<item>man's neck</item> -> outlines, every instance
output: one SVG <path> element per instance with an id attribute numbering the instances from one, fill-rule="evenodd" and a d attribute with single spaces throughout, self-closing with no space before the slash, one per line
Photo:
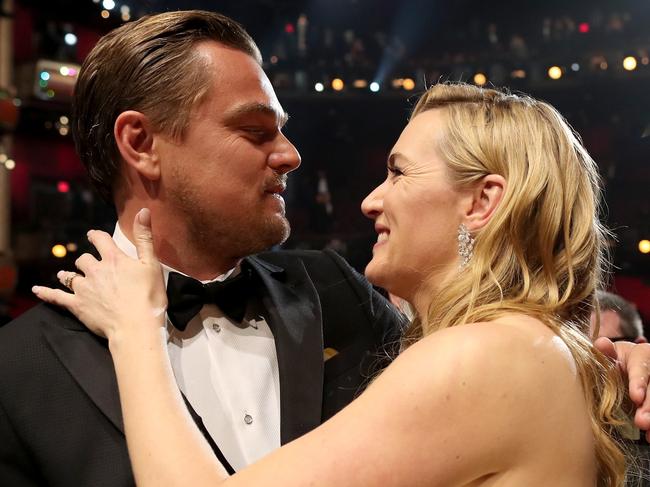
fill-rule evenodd
<path id="1" fill-rule="evenodd" d="M 203 282 L 215 280 L 221 280 L 230 276 L 237 268 L 241 260 L 234 259 L 232 262 L 214 263 L 214 256 L 201 262 L 196 259 L 189 260 L 180 255 L 172 245 L 158 244 L 154 236 L 154 244 L 156 254 L 163 267 L 165 282 L 169 272 L 174 271 L 194 278 Z M 117 222 L 115 228 L 113 238 L 117 246 L 130 257 L 137 258 L 137 253 L 132 232 L 127 232 L 124 227 Z M 171 252 L 164 252 L 166 246 Z"/>

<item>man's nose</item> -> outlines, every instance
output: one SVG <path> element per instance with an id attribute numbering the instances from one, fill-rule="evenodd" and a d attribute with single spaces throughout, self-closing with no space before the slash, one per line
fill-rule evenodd
<path id="1" fill-rule="evenodd" d="M 301 164 L 301 156 L 296 148 L 284 134 L 280 134 L 279 139 L 273 152 L 269 154 L 268 161 L 269 166 L 279 173 L 284 174 L 295 170 Z"/>

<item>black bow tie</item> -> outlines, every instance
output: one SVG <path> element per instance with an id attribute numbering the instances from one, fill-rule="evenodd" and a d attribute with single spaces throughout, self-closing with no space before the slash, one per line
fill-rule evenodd
<path id="1" fill-rule="evenodd" d="M 242 267 L 240 274 L 224 281 L 215 281 L 207 284 L 203 284 L 196 280 L 173 271 L 169 273 L 167 287 L 168 305 L 167 314 L 172 324 L 181 331 L 185 330 L 189 322 L 201 309 L 205 303 L 214 303 L 229 317 L 236 322 L 241 322 L 244 317 L 249 296 L 253 293 L 254 282 L 252 269 Z"/>

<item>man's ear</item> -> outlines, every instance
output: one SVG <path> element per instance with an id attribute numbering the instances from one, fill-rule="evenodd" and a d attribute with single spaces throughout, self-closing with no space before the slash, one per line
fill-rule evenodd
<path id="1" fill-rule="evenodd" d="M 500 175 L 494 174 L 489 174 L 478 181 L 471 192 L 472 197 L 471 206 L 468 206 L 465 216 L 465 224 L 470 232 L 479 230 L 485 226 L 489 221 L 501 200 L 506 188 L 506 179 Z"/>
<path id="2" fill-rule="evenodd" d="M 160 167 L 158 154 L 155 150 L 153 129 L 147 116 L 138 111 L 128 110 L 119 114 L 114 125 L 114 135 L 118 149 L 127 166 L 131 167 L 137 171 L 140 175 L 149 180 L 157 180 L 160 176 Z"/>

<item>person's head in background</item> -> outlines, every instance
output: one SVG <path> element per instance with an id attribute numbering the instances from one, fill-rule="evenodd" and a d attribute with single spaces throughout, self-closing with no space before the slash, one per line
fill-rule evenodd
<path id="1" fill-rule="evenodd" d="M 623 340 L 639 343 L 648 343 L 644 334 L 642 321 L 638 311 L 634 305 L 620 296 L 606 291 L 597 291 L 596 296 L 600 311 L 600 325 L 597 336 L 600 337 L 606 337 L 614 341 Z M 596 314 L 593 312 L 591 322 L 591 334 L 595 336 L 595 324 Z"/>

